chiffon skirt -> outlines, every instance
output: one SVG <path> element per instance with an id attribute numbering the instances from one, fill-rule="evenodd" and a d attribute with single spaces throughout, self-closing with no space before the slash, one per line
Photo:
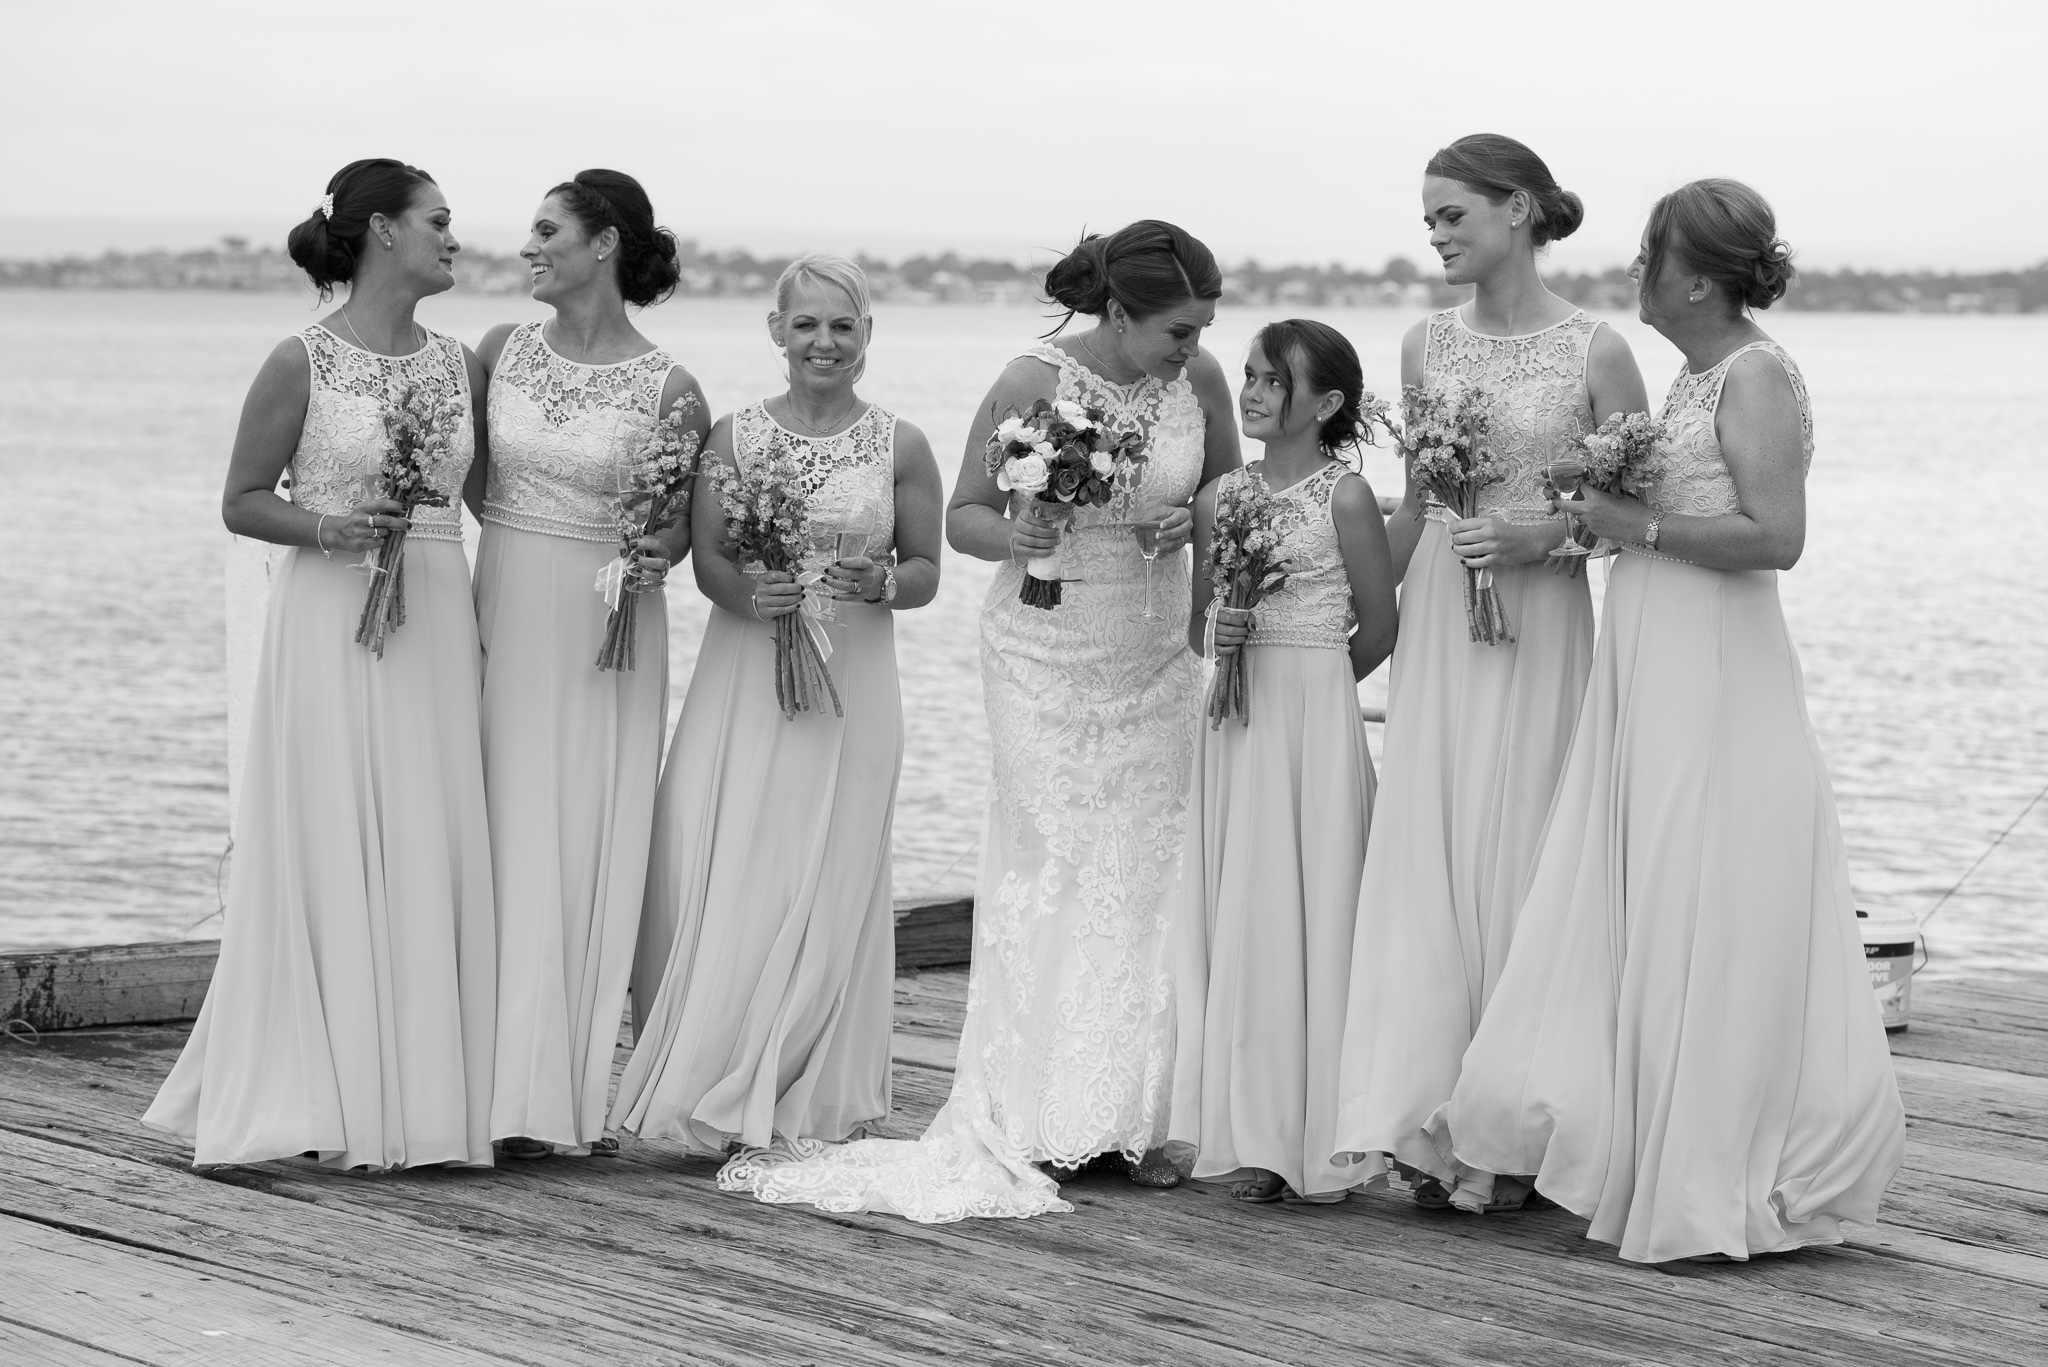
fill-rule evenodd
<path id="1" fill-rule="evenodd" d="M 890 849 L 893 803 L 901 763 L 902 721 L 890 609 L 840 601 L 825 628 L 834 648 L 828 665 L 843 703 L 844 719 L 809 711 L 785 720 L 775 697 L 773 633 L 765 625 L 714 607 L 659 788 L 634 993 L 640 1032 L 611 1113 L 612 1124 L 645 1137 L 681 1139 L 700 1152 L 721 1154 L 730 1142 L 763 1147 L 777 1140 L 844 1139 L 889 1114 L 894 952 Z"/>
<path id="2" fill-rule="evenodd" d="M 666 599 L 660 591 L 638 596 L 635 670 L 595 669 L 608 611 L 594 587 L 596 576 L 617 556 L 614 545 L 544 535 L 491 522 L 483 529 L 476 580 L 476 606 L 483 649 L 483 751 L 497 911 L 499 1009 L 490 1137 L 529 1137 L 575 1153 L 603 1134 L 615 1047 L 626 999 L 643 898 L 667 693 Z"/>
<path id="3" fill-rule="evenodd" d="M 1391 1158 L 1441 1178 L 1454 1177 L 1424 1129 L 1430 1116 L 1452 1093 L 1462 1058 L 1507 958 L 1541 831 L 1567 752 L 1593 655 L 1593 621 L 1586 575 L 1571 580 L 1539 564 L 1496 571 L 1495 580 L 1516 643 L 1490 646 L 1469 641 L 1462 570 L 1442 522 L 1427 525 L 1402 589 L 1399 642 L 1393 656 L 1381 775 L 1360 891 L 1339 1080 L 1336 1150 L 1361 1186 L 1381 1180 Z"/>
<path id="4" fill-rule="evenodd" d="M 1855 922 L 1847 864 L 1828 777 L 1806 714 L 1800 666 L 1784 625 L 1773 572 L 1721 572 L 1624 553 L 1610 578 L 1599 657 L 1509 961 L 1450 1102 L 1432 1122 L 1437 1141 L 1475 1169 L 1533 1175 L 1541 1192 L 1590 1221 L 1589 1237 L 1618 1246 L 1624 1259 L 1655 1262 L 1715 1252 L 1735 1257 L 1839 1240 L 1844 1226 L 1869 1226 L 1904 1153 L 1904 1117 Z"/>
<path id="5" fill-rule="evenodd" d="M 1279 1174 L 1301 1196 L 1339 1194 L 1357 1179 L 1333 1162 L 1337 1077 L 1359 886 L 1374 795 L 1374 776 L 1346 651 L 1267 645 L 1249 649 L 1250 718 L 1199 733 L 1198 780 L 1189 810 L 1189 862 L 1200 874 L 1184 880 L 1194 902 L 1173 933 L 1190 938 L 1177 991 L 1183 1007 L 1200 1015 L 1198 1070 L 1181 1069 L 1173 1105 L 1172 1139 L 1200 1150 L 1192 1174 L 1199 1179 L 1229 1179 L 1256 1167 Z"/>
<path id="6" fill-rule="evenodd" d="M 384 1169 L 443 1163 L 489 1166 L 495 966 L 491 871 L 478 734 L 478 644 L 462 546 L 453 540 L 414 538 L 405 547 L 406 617 L 379 660 L 354 640 L 369 580 L 305 548 L 286 553 L 273 582 L 256 689 L 220 958 L 196 1027 L 143 1122 L 192 1142 L 197 1164 L 256 1162 L 314 1152 L 328 1167 Z"/>

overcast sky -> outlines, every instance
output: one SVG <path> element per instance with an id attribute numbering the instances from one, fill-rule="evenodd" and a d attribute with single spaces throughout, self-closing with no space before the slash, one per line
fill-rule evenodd
<path id="1" fill-rule="evenodd" d="M 1594 268 L 1627 260 L 1653 198 L 1692 177 L 1727 174 L 1752 182 L 1777 205 L 1782 230 L 1811 266 L 1991 268 L 2048 259 L 2048 22 L 2039 3 L 1583 3 L 1036 0 L 992 5 L 966 0 L 731 0 L 726 4 L 508 0 L 329 4 L 211 0 L 5 1 L 0 76 L 0 255 L 195 244 L 225 230 L 278 242 L 345 160 L 398 155 L 436 176 L 474 244 L 509 250 L 545 186 L 586 165 L 610 165 L 641 177 L 666 224 L 714 246 L 865 248 L 890 257 L 947 246 L 1013 256 L 1146 215 L 1176 219 L 1227 257 L 1379 264 L 1395 253 L 1426 260 L 1419 177 L 1429 152 L 1465 132 L 1500 131 L 1529 142 L 1589 207 L 1584 228 L 1553 251 L 1556 265 Z"/>

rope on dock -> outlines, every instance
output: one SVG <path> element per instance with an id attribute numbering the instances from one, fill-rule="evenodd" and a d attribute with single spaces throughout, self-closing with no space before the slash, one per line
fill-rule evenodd
<path id="1" fill-rule="evenodd" d="M 0 1038 L 17 1040 L 32 1045 L 39 1043 L 39 1030 L 24 1018 L 16 1017 L 0 1023 Z"/>
<path id="2" fill-rule="evenodd" d="M 1941 897 L 1928 912 L 1919 919 L 1918 925 L 1923 928 L 2003 842 L 2048 794 L 2048 785 L 2044 785 L 2004 830 L 1999 833 L 1956 882 Z"/>

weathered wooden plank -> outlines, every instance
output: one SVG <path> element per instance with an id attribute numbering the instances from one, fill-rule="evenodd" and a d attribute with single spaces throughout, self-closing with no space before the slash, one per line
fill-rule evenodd
<path id="1" fill-rule="evenodd" d="M 0 955 L 0 1021 L 21 1019 L 38 1030 L 60 1030 L 111 1024 L 195 1019 L 218 955 L 218 940 L 89 947 L 45 952 Z"/>
<path id="2" fill-rule="evenodd" d="M 1940 1060 L 1895 1056 L 1892 1063 L 1902 1091 L 1911 1090 L 1915 1097 L 1914 1113 L 1956 1125 L 2037 1139 L 2048 1138 L 2048 1079 Z"/>
<path id="3" fill-rule="evenodd" d="M 0 1306 L 0 1361 L 12 1367 L 122 1367 L 138 1363 L 151 1367 L 148 1360 L 106 1352 L 73 1337 L 10 1319 Z"/>
<path id="4" fill-rule="evenodd" d="M 0 1282 L 6 1283 L 6 1316 L 42 1335 L 165 1367 L 204 1363 L 214 1367 L 329 1367 L 336 1362 L 400 1364 L 404 1367 L 533 1361 L 529 1358 L 504 1358 L 460 1348 L 423 1333 L 402 1331 L 326 1306 L 291 1300 L 238 1283 L 211 1269 L 27 1221 L 0 1219 Z"/>
<path id="5" fill-rule="evenodd" d="M 0 954 L 0 1021 L 20 1020 L 40 1031 L 59 1031 L 110 1025 L 159 1023 L 195 1019 L 220 952 L 218 939 L 85 947 L 55 951 Z M 924 969 L 967 964 L 972 938 L 972 898 L 898 899 L 894 912 L 898 969 Z"/>

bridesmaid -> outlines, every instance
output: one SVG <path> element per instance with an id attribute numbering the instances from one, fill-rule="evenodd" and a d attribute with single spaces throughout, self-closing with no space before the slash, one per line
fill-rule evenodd
<path id="1" fill-rule="evenodd" d="M 1472 303 L 1433 315 L 1409 331 L 1402 349 L 1402 384 L 1422 386 L 1458 376 L 1485 391 L 1493 450 L 1510 474 L 1480 494 L 1480 517 L 1453 519 L 1411 480 L 1388 528 L 1393 562 L 1403 579 L 1400 641 L 1393 655 L 1382 776 L 1363 874 L 1339 1081 L 1336 1145 L 1362 1186 L 1383 1181 L 1390 1162 L 1412 1179 L 1420 1204 L 1442 1207 L 1457 1175 L 1423 1128 L 1457 1081 L 1459 1063 L 1498 977 L 1590 667 L 1594 626 L 1586 577 L 1555 574 L 1543 562 L 1565 533 L 1545 497 L 1545 468 L 1609 415 L 1646 409 L 1645 389 L 1627 344 L 1612 330 L 1545 288 L 1538 273 L 1537 251 L 1577 229 L 1583 208 L 1532 150 L 1506 136 L 1473 134 L 1439 151 L 1425 168 L 1422 211 L 1449 284 L 1475 286 Z M 1491 646 L 1469 640 L 1462 581 L 1467 567 L 1491 570 L 1515 640 Z M 1506 1187 L 1481 1201 L 1473 1188 L 1458 1203 L 1512 1207 L 1522 1193 Z"/>
<path id="2" fill-rule="evenodd" d="M 417 510 L 403 548 L 407 615 L 378 658 L 354 639 L 370 580 L 351 564 L 405 523 L 399 504 L 369 494 L 386 447 L 381 416 L 394 392 L 413 385 L 458 407 L 446 463 L 429 474 L 442 493 L 479 501 L 486 448 L 471 398 L 484 387 L 484 371 L 463 346 L 414 322 L 418 300 L 451 288 L 455 241 L 447 201 L 427 173 L 388 158 L 355 161 L 333 175 L 320 208 L 289 234 L 289 252 L 326 299 L 336 283 L 350 286 L 345 305 L 274 349 L 246 399 L 222 501 L 229 530 L 291 548 L 274 571 L 255 697 L 220 960 L 195 1030 L 143 1122 L 192 1142 L 198 1166 L 306 1156 L 338 1169 L 451 1164 L 488 1167 L 495 957 L 490 864 L 478 730 L 478 645 L 457 507 Z M 286 474 L 292 501 L 274 492 Z"/>
<path id="3" fill-rule="evenodd" d="M 1732 1259 L 1840 1240 L 1844 1227 L 1869 1226 L 1904 1153 L 1904 1117 L 1854 918 L 1850 876 L 1828 775 L 1806 713 L 1800 665 L 1780 608 L 1776 573 L 1798 562 L 1805 535 L 1805 478 L 1813 452 L 1811 405 L 1798 367 L 1750 316 L 1782 296 L 1793 272 L 1769 205 L 1747 185 L 1710 179 L 1678 188 L 1653 207 L 1634 268 L 1642 316 L 1686 357 L 1664 404 L 1668 467 L 1645 501 L 1587 490 L 1582 507 L 1592 530 L 1624 547 L 1609 578 L 1595 667 L 1511 955 L 1436 1132 L 1464 1163 L 1491 1172 L 1533 1173 L 1542 1192 L 1591 1222 L 1589 1234 L 1632 1260 Z"/>
<path id="4" fill-rule="evenodd" d="M 688 524 L 641 541 L 637 563 L 645 593 L 636 616 L 635 669 L 596 669 L 609 611 L 594 582 L 618 553 L 617 472 L 636 463 L 657 419 L 680 407 L 697 442 L 710 427 L 700 391 L 689 373 L 636 329 L 626 311 L 666 299 L 679 278 L 675 244 L 635 178 L 596 168 L 554 187 L 541 202 L 522 254 L 533 270 L 532 296 L 556 310 L 547 322 L 493 328 L 478 351 L 491 379 L 489 414 L 494 441 L 476 578 L 476 606 L 484 655 L 482 722 L 499 944 L 496 1074 L 490 1131 L 508 1157 L 617 1153 L 617 1140 L 603 1134 L 613 1062 L 639 923 L 667 696 L 667 623 L 662 578 L 689 549 Z"/>
<path id="5" fill-rule="evenodd" d="M 1200 1087 L 1175 1092 L 1173 1135 L 1197 1148 L 1196 1179 L 1233 1180 L 1232 1196 L 1250 1202 L 1341 1199 L 1354 1179 L 1331 1161 L 1337 1067 L 1356 907 L 1375 783 L 1355 686 L 1393 650 L 1396 630 L 1395 586 L 1378 499 L 1342 458 L 1368 434 L 1360 415 L 1364 379 L 1356 353 L 1340 332 L 1312 320 L 1268 323 L 1249 346 L 1239 404 L 1245 437 L 1264 442 L 1264 459 L 1224 475 L 1197 498 L 1191 643 L 1202 649 L 1213 591 L 1206 569 L 1220 498 L 1234 489 L 1263 485 L 1275 501 L 1282 554 L 1294 566 L 1283 587 L 1250 611 L 1219 606 L 1213 631 L 1216 654 L 1246 653 L 1250 715 L 1198 731 L 1197 780 L 1190 798 L 1187 863 L 1191 873 L 1190 950 L 1205 941 L 1202 973 L 1183 978 L 1184 1008 L 1202 1016 L 1199 1071 L 1178 1070 Z"/>
<path id="6" fill-rule="evenodd" d="M 802 609 L 806 592 L 786 575 L 752 576 L 734 561 L 710 479 L 700 480 L 695 515 L 697 585 L 715 605 L 660 784 L 634 993 L 642 1028 L 612 1109 L 612 1124 L 646 1138 L 673 1138 L 706 1155 L 781 1141 L 847 1139 L 889 1115 L 894 958 L 890 842 L 903 733 L 892 614 L 928 604 L 938 589 L 942 484 L 924 434 L 855 394 L 873 328 L 867 280 L 859 267 L 841 257 L 813 254 L 795 260 L 778 279 L 768 333 L 787 358 L 788 391 L 719 420 L 706 447 L 712 458 L 742 470 L 781 456 L 802 468 L 815 554 L 833 601 L 822 621 L 844 717 L 810 711 L 785 720 L 776 699 L 774 635 L 762 624 Z M 856 554 L 837 555 L 843 533 L 865 537 Z"/>

